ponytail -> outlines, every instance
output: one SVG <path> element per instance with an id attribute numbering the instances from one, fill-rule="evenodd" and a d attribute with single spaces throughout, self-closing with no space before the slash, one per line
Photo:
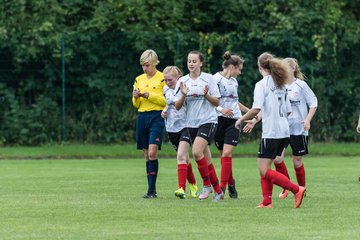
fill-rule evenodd
<path id="1" fill-rule="evenodd" d="M 287 81 L 288 82 L 290 78 L 291 80 L 291 75 L 288 69 L 288 67 L 284 62 L 279 59 L 275 58 L 269 60 L 269 70 L 272 77 L 274 81 L 278 87 L 283 87 Z"/>
<path id="2" fill-rule="evenodd" d="M 283 87 L 285 84 L 291 77 L 288 66 L 282 61 L 270 53 L 266 52 L 265 52 L 258 57 L 258 65 L 262 68 L 268 71 L 272 77 L 275 83 L 278 87 Z"/>

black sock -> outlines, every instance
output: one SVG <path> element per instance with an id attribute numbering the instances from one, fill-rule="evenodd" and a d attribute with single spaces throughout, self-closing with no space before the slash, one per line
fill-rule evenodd
<path id="1" fill-rule="evenodd" d="M 146 170 L 148 185 L 148 193 L 150 189 L 150 185 L 149 170 L 149 161 L 146 161 Z"/>
<path id="2" fill-rule="evenodd" d="M 149 192 L 156 193 L 156 182 L 158 170 L 158 161 L 157 159 L 155 160 L 149 160 Z"/>

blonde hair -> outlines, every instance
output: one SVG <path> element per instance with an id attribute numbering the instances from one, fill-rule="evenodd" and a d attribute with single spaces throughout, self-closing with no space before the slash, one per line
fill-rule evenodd
<path id="1" fill-rule="evenodd" d="M 176 66 L 168 66 L 163 70 L 163 74 L 170 74 L 177 77 L 178 78 L 180 78 L 183 74 L 181 70 Z"/>
<path id="2" fill-rule="evenodd" d="M 288 66 L 281 59 L 277 58 L 273 55 L 271 53 L 265 52 L 258 57 L 258 65 L 264 69 L 270 72 L 270 74 L 278 87 L 283 87 L 288 80 L 292 78 L 288 70 Z"/>
<path id="3" fill-rule="evenodd" d="M 284 61 L 286 61 L 287 65 L 288 63 L 289 65 L 293 70 L 293 73 L 294 77 L 295 77 L 301 80 L 305 80 L 305 75 L 302 73 L 298 63 L 297 59 L 288 57 L 289 58 L 285 58 Z"/>
<path id="4" fill-rule="evenodd" d="M 147 64 L 153 64 L 157 65 L 159 63 L 158 58 L 158 56 L 154 50 L 150 49 L 146 50 L 141 54 L 140 60 L 140 64 L 142 65 Z"/>

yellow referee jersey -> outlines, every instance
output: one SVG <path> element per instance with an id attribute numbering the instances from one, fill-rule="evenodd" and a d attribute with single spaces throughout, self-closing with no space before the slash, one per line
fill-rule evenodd
<path id="1" fill-rule="evenodd" d="M 159 111 L 163 110 L 166 105 L 166 103 L 163 92 L 163 88 L 165 84 L 163 73 L 158 70 L 152 78 L 148 79 L 145 73 L 137 77 L 135 81 L 134 86 L 139 89 L 141 93 L 145 92 L 149 92 L 149 96 L 147 99 L 140 96 L 137 100 L 132 96 L 132 102 L 134 107 L 138 109 L 138 112 L 143 112 L 154 111 L 159 110 Z"/>

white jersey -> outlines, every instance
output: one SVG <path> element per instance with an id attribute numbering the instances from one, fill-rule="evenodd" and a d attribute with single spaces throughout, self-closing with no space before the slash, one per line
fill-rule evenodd
<path id="1" fill-rule="evenodd" d="M 186 126 L 190 128 L 197 128 L 206 123 L 217 123 L 217 113 L 214 106 L 204 97 L 204 90 L 205 86 L 208 86 L 208 94 L 215 97 L 220 98 L 219 90 L 211 74 L 205 73 L 202 72 L 199 77 L 195 80 L 190 78 L 189 74 L 180 78 L 177 83 L 175 88 L 177 93 L 176 98 L 178 98 L 183 95 L 181 91 L 177 91 L 180 85 L 180 81 L 184 83 L 188 90 L 188 92 L 185 100 L 186 112 Z"/>
<path id="2" fill-rule="evenodd" d="M 281 88 L 277 87 L 271 75 L 267 75 L 263 79 L 256 83 L 254 93 L 254 100 L 252 108 L 261 109 L 262 119 L 262 138 L 270 138 L 277 139 L 286 138 L 290 136 L 288 119 L 287 118 L 287 114 L 291 112 L 291 108 L 290 103 L 285 86 Z"/>
<path id="3" fill-rule="evenodd" d="M 186 127 L 186 108 L 184 105 L 180 110 L 176 110 L 174 103 L 175 103 L 175 90 L 170 88 L 166 85 L 163 88 L 164 94 L 166 101 L 166 108 L 167 118 L 165 119 L 166 127 L 166 131 L 169 132 L 176 133 L 180 131 Z"/>
<path id="4" fill-rule="evenodd" d="M 220 104 L 219 104 L 221 107 L 233 110 L 233 117 L 231 118 L 238 119 L 242 116 L 239 107 L 238 103 L 239 99 L 238 94 L 238 83 L 236 79 L 232 77 L 228 79 L 228 78 L 223 77 L 219 72 L 214 75 L 214 79 L 218 86 L 221 97 L 220 100 Z M 218 112 L 218 116 L 223 116 L 222 112 Z"/>
<path id="5" fill-rule="evenodd" d="M 306 117 L 308 113 L 308 108 L 317 107 L 318 103 L 317 98 L 313 91 L 310 88 L 306 82 L 299 79 L 297 79 L 291 84 L 286 86 L 292 109 L 292 113 L 288 117 L 289 120 L 290 132 L 291 135 L 303 135 L 307 136 L 309 132 L 304 130 L 304 126 L 302 122 Z"/>

